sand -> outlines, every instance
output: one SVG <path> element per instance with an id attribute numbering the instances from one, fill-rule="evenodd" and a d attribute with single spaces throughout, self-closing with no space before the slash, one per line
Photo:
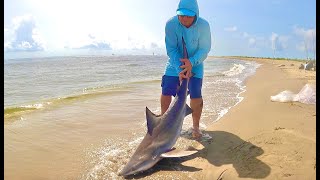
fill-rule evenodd
<path id="1" fill-rule="evenodd" d="M 255 75 L 251 76 L 246 82 L 247 90 L 240 95 L 245 98 L 238 105 L 230 109 L 229 112 L 218 121 L 204 131 L 213 137 L 209 142 L 203 142 L 197 147 L 202 149 L 197 155 L 182 162 L 181 165 L 187 167 L 191 167 L 195 170 L 189 174 L 190 179 L 231 179 L 316 179 L 316 105 L 310 105 L 297 102 L 284 103 L 271 101 L 269 97 L 275 95 L 287 89 L 297 94 L 306 83 L 316 83 L 316 71 L 305 71 L 298 68 L 302 62 L 285 60 L 255 59 L 247 59 L 252 60 L 262 64 L 257 70 Z M 185 167 L 184 170 L 188 171 Z"/>
<path id="2" fill-rule="evenodd" d="M 201 150 L 194 155 L 179 159 L 172 159 L 160 161 L 154 170 L 137 177 L 137 179 L 206 179 L 210 180 L 221 179 L 225 180 L 244 179 L 316 179 L 316 106 L 297 102 L 289 103 L 272 102 L 269 98 L 287 89 L 297 94 L 306 83 L 316 84 L 316 71 L 305 71 L 298 68 L 303 62 L 296 61 L 261 59 L 245 59 L 257 61 L 262 64 L 257 70 L 257 72 L 246 81 L 246 91 L 240 95 L 245 98 L 218 121 L 209 126 L 204 132 L 213 138 L 208 141 L 199 142 L 194 141 L 193 147 Z M 84 103 L 80 106 L 86 109 L 76 121 L 65 120 L 64 112 L 78 113 L 78 106 L 71 106 L 66 109 L 54 111 L 54 117 L 46 115 L 38 119 L 39 124 L 45 124 L 43 129 L 34 133 L 34 129 L 39 127 L 38 123 L 29 123 L 33 121 L 22 121 L 29 124 L 29 128 L 8 129 L 23 135 L 20 141 L 14 141 L 18 147 L 6 154 L 6 159 L 13 160 L 13 165 L 7 165 L 10 169 L 5 171 L 10 179 L 37 179 L 45 177 L 49 178 L 76 179 L 84 169 L 81 159 L 73 160 L 84 155 L 82 150 L 87 142 L 94 144 L 101 144 L 104 139 L 119 128 L 124 127 L 114 125 L 114 131 L 107 133 L 102 123 L 110 127 L 110 123 L 106 122 L 107 117 L 87 119 L 92 114 L 107 113 L 111 111 L 117 111 L 117 103 L 121 103 L 127 98 L 139 96 L 122 96 L 114 106 L 108 96 L 94 102 L 94 109 L 91 104 Z M 151 110 L 160 104 L 139 97 L 140 101 L 131 100 L 132 104 L 128 104 L 127 107 L 139 109 L 141 100 L 144 104 L 154 104 Z M 102 159 L 103 162 L 111 162 L 111 165 L 103 163 L 97 165 L 103 170 L 95 172 L 104 175 L 104 169 L 118 171 L 117 166 L 112 166 L 113 162 Z M 144 110 L 142 107 L 141 112 L 132 112 L 135 114 L 116 114 L 124 119 L 140 116 L 144 118 Z M 39 144 L 45 144 L 44 148 L 34 150 L 28 146 L 40 148 Z M 73 126 L 77 126 L 81 131 L 71 131 Z M 9 143 L 11 138 L 16 139 L 16 136 L 6 136 Z M 60 133 L 56 133 L 56 127 L 60 128 Z M 48 157 L 52 149 L 55 154 Z M 115 157 L 116 161 L 111 158 L 114 162 L 119 161 L 119 157 Z M 55 122 L 66 122 L 63 125 Z M 30 139 L 38 139 L 32 143 Z M 51 120 L 46 122 L 43 117 Z M 139 89 L 133 93 L 142 92 Z M 58 149 L 54 149 L 58 143 Z M 9 149 L 13 146 L 5 146 Z M 31 160 L 32 164 L 26 164 Z M 120 176 L 114 179 L 122 179 Z M 123 122 L 117 120 L 118 124 Z M 61 137 L 66 136 L 66 131 L 68 138 Z M 49 146 L 50 151 L 46 150 Z M 23 142 L 31 142 L 27 144 Z"/>

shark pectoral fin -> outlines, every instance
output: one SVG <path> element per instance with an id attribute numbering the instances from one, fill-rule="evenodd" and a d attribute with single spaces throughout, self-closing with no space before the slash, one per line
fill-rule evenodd
<path id="1" fill-rule="evenodd" d="M 186 116 L 192 113 L 193 111 L 186 103 L 186 115 L 184 116 Z"/>
<path id="2" fill-rule="evenodd" d="M 173 150 L 162 154 L 159 156 L 163 158 L 178 157 L 182 157 L 191 155 L 196 153 L 199 151 L 193 151 L 179 150 L 175 149 Z"/>
<path id="3" fill-rule="evenodd" d="M 153 113 L 146 107 L 146 114 L 147 124 L 148 132 L 151 136 L 152 134 L 152 132 L 154 128 L 157 124 L 159 120 L 158 121 L 159 117 L 160 116 L 158 116 Z"/>

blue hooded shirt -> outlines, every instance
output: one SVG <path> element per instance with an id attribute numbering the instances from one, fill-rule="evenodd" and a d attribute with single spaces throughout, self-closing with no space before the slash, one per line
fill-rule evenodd
<path id="1" fill-rule="evenodd" d="M 180 0 L 177 10 L 183 8 L 190 10 L 196 13 L 195 19 L 192 25 L 188 28 L 182 25 L 179 20 L 177 15 L 168 20 L 165 27 L 165 41 L 167 54 L 169 58 L 167 62 L 164 74 L 168 76 L 179 76 L 179 74 L 183 69 L 179 67 L 183 64 L 180 60 L 183 56 L 182 36 L 186 44 L 186 48 L 188 53 L 189 59 L 192 65 L 192 72 L 194 73 L 194 77 L 203 78 L 203 62 L 206 58 L 211 48 L 211 35 L 209 23 L 204 19 L 199 16 L 199 10 L 198 5 L 196 0 Z"/>

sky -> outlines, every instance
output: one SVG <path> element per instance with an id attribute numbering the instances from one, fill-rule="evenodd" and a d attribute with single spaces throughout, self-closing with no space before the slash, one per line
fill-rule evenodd
<path id="1" fill-rule="evenodd" d="M 5 58 L 35 56 L 75 55 L 88 54 L 92 55 L 113 54 L 157 54 L 166 55 L 165 44 L 165 27 L 166 21 L 175 15 L 179 0 L 52 0 L 4 0 L 4 46 Z M 208 21 L 211 29 L 212 45 L 209 55 L 216 56 L 242 56 L 294 58 L 303 59 L 315 57 L 316 37 L 316 0 L 198 0 L 200 16 Z"/>

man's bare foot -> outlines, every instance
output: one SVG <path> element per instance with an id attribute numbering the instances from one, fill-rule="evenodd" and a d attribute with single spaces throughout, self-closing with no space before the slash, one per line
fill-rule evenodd
<path id="1" fill-rule="evenodd" d="M 193 127 L 192 132 L 192 137 L 197 140 L 199 140 L 202 136 L 202 134 L 200 130 L 198 129 L 194 129 Z"/>

